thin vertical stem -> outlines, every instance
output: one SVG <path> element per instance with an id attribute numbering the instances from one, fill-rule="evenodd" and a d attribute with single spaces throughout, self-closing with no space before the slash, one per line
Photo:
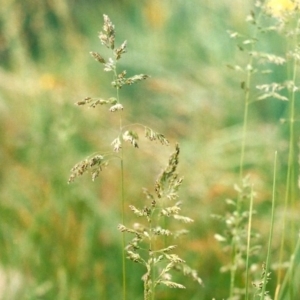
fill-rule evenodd
<path id="1" fill-rule="evenodd" d="M 240 166 L 239 177 L 241 183 L 243 179 L 244 164 L 245 154 L 246 139 L 248 122 L 249 107 L 250 95 L 250 87 L 251 85 L 253 57 L 254 56 L 250 55 L 246 68 L 247 68 L 247 74 L 246 81 L 244 85 L 245 90 L 244 109 L 243 121 L 242 138 L 241 151 L 240 162 Z M 231 269 L 230 290 L 230 295 L 229 299 L 233 298 L 234 291 L 236 272 L 236 260 L 238 249 L 235 241 L 233 241 L 232 246 L 233 265 Z M 237 212 L 239 216 L 241 207 L 241 200 L 239 195 L 237 202 Z M 254 36 L 254 40 L 256 39 L 257 33 L 257 28 Z M 251 51 L 253 51 L 253 43 L 251 46 Z"/>
<path id="2" fill-rule="evenodd" d="M 147 286 L 147 289 L 144 289 L 145 297 L 145 299 L 149 299 L 149 294 L 151 298 L 151 300 L 154 300 L 155 298 L 155 266 L 154 268 L 155 262 L 154 264 L 155 257 L 154 250 L 155 252 L 153 229 L 152 220 L 153 222 L 153 211 L 152 211 L 149 217 L 151 218 L 148 220 L 149 224 L 149 232 L 150 236 L 149 241 L 149 251 L 150 255 L 149 268 L 149 277 L 151 281 L 151 284 Z"/>
<path id="3" fill-rule="evenodd" d="M 240 161 L 240 171 L 239 173 L 240 177 L 240 181 L 242 181 L 243 175 L 244 164 L 245 150 L 246 140 L 248 121 L 249 105 L 250 93 L 251 73 L 251 71 L 249 69 L 247 76 L 246 85 L 246 89 L 247 89 L 245 94 L 244 111 L 243 122 L 242 139 L 241 152 Z M 252 55 L 250 59 L 248 65 L 252 66 Z"/>
<path id="4" fill-rule="evenodd" d="M 276 182 L 277 162 L 277 152 L 275 152 L 274 162 L 273 179 L 272 199 L 271 221 L 271 224 L 270 231 L 268 244 L 267 257 L 266 261 L 265 272 L 263 281 L 263 285 L 261 295 L 261 300 L 265 299 L 265 293 L 268 275 L 270 267 L 271 245 L 272 245 L 273 235 L 274 222 L 275 212 L 275 200 L 276 186 Z"/>
<path id="5" fill-rule="evenodd" d="M 244 107 L 243 123 L 242 138 L 241 152 L 240 161 L 240 170 L 239 174 L 240 176 L 240 181 L 241 181 L 243 177 L 244 165 L 245 154 L 246 140 L 248 121 L 250 98 L 251 82 L 253 71 L 253 55 L 249 55 L 249 59 L 246 66 L 247 74 L 246 80 L 243 85 L 243 89 L 245 90 Z M 261 10 L 255 21 L 255 31 L 252 40 L 251 47 L 249 52 L 252 53 L 256 44 L 258 32 L 259 32 L 259 28 L 258 23 L 262 13 Z"/>
<path id="6" fill-rule="evenodd" d="M 247 247 L 246 266 L 246 291 L 245 300 L 248 300 L 249 298 L 249 266 L 250 248 L 251 229 L 252 224 L 253 206 L 253 185 L 251 188 L 251 196 L 250 200 L 249 217 L 248 223 L 247 238 Z"/>
<path id="7" fill-rule="evenodd" d="M 300 235 L 298 235 L 297 243 L 294 251 L 290 258 L 289 268 L 282 284 L 282 286 L 275 300 L 282 299 L 295 299 L 290 297 L 292 292 L 291 282 L 292 276 L 293 272 L 294 274 L 295 262 L 297 260 L 299 260 L 300 256 Z M 289 294 L 289 295 L 286 294 L 290 293 Z"/>
<path id="8" fill-rule="evenodd" d="M 244 175 L 244 165 L 245 155 L 246 141 L 248 122 L 249 109 L 250 99 L 251 81 L 253 72 L 253 55 L 249 55 L 249 58 L 246 67 L 247 72 L 247 76 L 245 82 L 241 84 L 245 91 L 244 104 L 243 125 L 242 134 L 241 153 L 240 157 L 239 174 L 240 183 L 242 183 Z M 235 241 L 233 239 L 232 244 L 232 263 L 230 283 L 230 292 L 229 299 L 233 298 L 235 282 L 236 272 L 236 261 L 239 249 L 238 248 Z M 253 51 L 257 40 L 257 36 L 259 32 L 259 28 L 258 24 L 262 13 L 260 10 L 259 14 L 254 22 L 255 26 L 255 31 L 252 40 L 250 51 L 251 52 Z M 237 200 L 237 214 L 240 215 L 241 211 L 241 196 L 239 196 Z"/>
<path id="9" fill-rule="evenodd" d="M 155 265 L 154 261 L 155 259 L 155 255 L 153 251 L 152 250 L 151 265 L 151 300 L 155 300 Z M 150 237 L 153 238 L 153 237 L 154 236 Z M 153 248 L 153 243 L 152 246 Z"/>
<path id="10" fill-rule="evenodd" d="M 123 300 L 126 300 L 126 262 L 125 243 L 125 234 L 126 233 L 122 232 L 122 274 L 123 280 L 122 278 L 123 286 Z M 121 166 L 120 164 L 121 170 L 121 202 L 122 220 L 122 224 L 126 223 L 125 222 L 125 212 L 124 214 L 125 209 L 125 205 L 124 186 L 124 171 L 123 156 L 123 152 L 121 149 Z"/>
<path id="11" fill-rule="evenodd" d="M 248 123 L 249 108 L 250 100 L 250 94 L 251 82 L 253 70 L 253 57 L 254 56 L 250 55 L 246 67 L 247 71 L 247 75 L 245 83 L 243 84 L 245 90 L 244 107 L 243 122 L 242 137 L 241 150 L 239 170 L 239 180 L 242 184 L 244 169 L 245 152 L 246 144 L 246 139 Z M 234 291 L 236 272 L 236 259 L 238 251 L 237 246 L 235 241 L 233 239 L 232 244 L 232 265 L 230 279 L 230 292 L 229 299 L 233 298 Z M 237 202 L 237 212 L 240 216 L 241 206 L 241 200 L 239 195 Z M 253 41 L 255 42 L 258 32 L 258 28 L 257 26 L 254 34 Z M 254 46 L 254 42 L 251 45 L 251 51 L 253 51 Z"/>
<path id="12" fill-rule="evenodd" d="M 280 285 L 282 278 L 282 270 L 281 266 L 283 261 L 283 251 L 285 239 L 285 235 L 287 219 L 287 212 L 289 199 L 293 205 L 294 200 L 294 191 L 295 193 L 294 184 L 295 175 L 294 166 L 294 161 L 295 155 L 294 151 L 295 137 L 295 130 L 294 126 L 295 120 L 295 90 L 293 87 L 290 98 L 289 113 L 289 146 L 288 163 L 288 167 L 286 181 L 286 186 L 284 202 L 284 217 L 282 225 L 282 233 L 280 246 L 279 261 L 280 266 L 278 270 L 277 279 L 277 286 L 281 286 Z M 292 78 L 292 82 L 295 84 L 297 75 L 297 62 L 295 57 L 294 60 Z M 296 38 L 295 45 L 297 45 L 297 36 Z M 296 27 L 299 28 L 299 21 Z"/>
<path id="13" fill-rule="evenodd" d="M 123 143 L 123 139 L 120 137 L 121 146 L 120 153 L 121 158 L 120 162 L 120 166 L 121 188 L 121 215 L 122 223 L 124 226 L 125 222 L 125 196 L 124 175 L 124 158 Z M 122 232 L 122 244 L 121 242 L 122 248 L 122 286 L 123 300 L 126 300 L 126 258 L 125 245 L 126 247 L 125 238 L 125 232 Z M 120 110 L 119 115 L 120 116 L 119 123 L 119 134 L 121 137 L 123 128 L 122 119 L 122 113 Z M 117 88 L 117 100 L 118 104 L 120 102 L 119 95 L 119 88 Z M 114 72 L 114 79 L 117 79 L 117 71 L 115 67 Z"/>

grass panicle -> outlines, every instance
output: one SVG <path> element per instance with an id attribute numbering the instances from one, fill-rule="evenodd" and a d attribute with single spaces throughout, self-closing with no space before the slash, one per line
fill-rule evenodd
<path id="1" fill-rule="evenodd" d="M 229 65 L 230 68 L 243 74 L 245 78 L 240 85 L 244 93 L 243 133 L 240 160 L 240 181 L 244 178 L 246 156 L 247 152 L 246 145 L 250 143 L 247 139 L 247 135 L 249 120 L 249 106 L 268 99 L 277 100 L 287 102 L 288 106 L 288 117 L 282 121 L 288 123 L 289 136 L 286 179 L 283 209 L 284 213 L 282 225 L 282 231 L 279 255 L 279 265 L 283 265 L 284 258 L 283 254 L 287 239 L 286 234 L 288 230 L 292 236 L 296 236 L 295 223 L 288 219 L 288 209 L 295 208 L 295 200 L 298 194 L 296 183 L 297 174 L 296 169 L 296 131 L 295 127 L 296 119 L 296 96 L 299 89 L 297 85 L 299 58 L 299 3 L 290 1 L 280 5 L 276 7 L 275 1 L 257 2 L 254 10 L 250 13 L 246 20 L 254 26 L 253 34 L 246 35 L 233 31 L 229 31 L 230 37 L 236 39 L 238 48 L 242 53 L 246 53 L 248 57 L 245 65 Z M 250 227 L 248 227 L 248 238 L 246 243 L 244 238 L 245 234 L 242 224 L 246 221 L 240 216 L 243 216 L 242 193 L 236 202 L 230 201 L 236 208 L 233 214 L 230 214 L 228 218 L 223 218 L 227 224 L 231 236 L 229 246 L 231 250 L 231 265 L 227 268 L 231 270 L 229 299 L 239 296 L 235 294 L 238 271 L 238 266 L 242 265 L 243 247 L 247 244 L 247 256 L 246 273 L 249 272 Z M 270 256 L 274 219 L 275 181 L 274 176 L 273 185 L 272 211 L 270 235 L 268 246 L 267 262 L 263 268 L 263 274 L 260 281 L 254 284 L 260 299 L 267 299 L 266 284 L 269 280 Z M 283 53 L 274 53 L 263 50 L 263 43 L 267 38 L 275 35 L 284 42 L 287 46 Z M 279 287 L 283 277 L 283 269 L 279 267 L 277 274 L 277 287 Z M 228 237 L 217 234 L 216 237 L 219 241 L 228 243 Z M 246 296 L 249 300 L 248 282 L 247 278 L 246 283 Z M 273 81 L 277 77 L 285 77 L 280 81 Z M 282 74 L 285 70 L 285 76 L 277 76 Z M 252 199 L 249 206 L 252 207 Z"/>
<path id="2" fill-rule="evenodd" d="M 260 236 L 251 231 L 252 216 L 255 212 L 253 209 L 253 200 L 255 197 L 255 193 L 253 189 L 253 185 L 250 184 L 250 179 L 248 175 L 243 181 L 241 186 L 235 184 L 235 189 L 237 193 L 237 199 L 227 199 L 226 204 L 232 209 L 227 212 L 225 216 L 219 215 L 214 215 L 212 216 L 224 224 L 225 230 L 221 233 L 215 234 L 215 239 L 221 243 L 225 252 L 230 254 L 231 262 L 221 268 L 221 272 L 230 272 L 230 299 L 234 299 L 236 297 L 240 297 L 248 294 L 248 287 L 237 286 L 237 277 L 242 278 L 242 277 L 246 278 L 247 283 L 249 275 L 248 270 L 252 268 L 249 265 L 249 258 L 257 255 L 261 248 L 261 246 L 252 244 L 250 248 L 250 237 L 253 241 Z M 248 208 L 250 202 L 250 207 Z"/>
<path id="3" fill-rule="evenodd" d="M 192 223 L 193 219 L 180 215 L 181 202 L 174 202 L 178 197 L 178 190 L 182 182 L 176 171 L 178 164 L 179 148 L 176 144 L 176 150 L 171 156 L 167 167 L 158 178 L 155 185 L 155 197 L 145 189 L 146 198 L 152 202 L 141 209 L 129 204 L 129 207 L 136 216 L 146 218 L 147 226 L 135 223 L 132 229 L 125 226 L 125 200 L 124 171 L 124 156 L 123 149 L 126 144 L 139 149 L 139 135 L 135 128 L 144 127 L 145 138 L 151 141 L 157 141 L 164 145 L 169 145 L 168 141 L 164 135 L 147 126 L 137 123 L 123 125 L 122 111 L 125 109 L 123 103 L 121 103 L 119 90 L 124 86 L 131 85 L 149 78 L 148 74 L 140 74 L 128 77 L 126 70 L 118 73 L 118 64 L 127 49 L 127 41 L 123 42 L 119 47 L 115 49 L 115 27 L 107 15 L 104 15 L 103 31 L 99 33 L 99 39 L 104 46 L 111 50 L 112 57 L 104 58 L 99 52 L 90 52 L 91 56 L 98 62 L 102 64 L 105 72 L 113 73 L 112 87 L 116 89 L 116 95 L 108 98 L 101 98 L 87 97 L 77 102 L 77 106 L 87 106 L 91 108 L 106 105 L 110 113 L 119 113 L 119 134 L 111 142 L 112 151 L 90 156 L 78 163 L 72 168 L 69 183 L 73 182 L 76 178 L 86 173 L 91 173 L 93 182 L 102 169 L 113 159 L 120 159 L 121 181 L 121 204 L 122 224 L 117 227 L 122 232 L 123 266 L 123 300 L 126 300 L 126 270 L 125 255 L 132 261 L 143 264 L 147 271 L 143 278 L 145 299 L 155 299 L 155 288 L 159 285 L 164 285 L 171 288 L 185 288 L 184 286 L 171 280 L 170 271 L 174 269 L 182 271 L 184 275 L 188 275 L 200 283 L 202 283 L 196 272 L 187 266 L 185 261 L 173 252 L 177 246 L 173 245 L 167 246 L 167 237 L 174 235 L 178 238 L 179 232 L 173 232 L 167 228 L 169 218 L 181 223 Z M 126 247 L 124 233 L 130 233 L 135 236 Z M 163 248 L 160 248 L 157 240 L 160 236 L 164 238 Z M 140 246 L 146 243 L 148 245 Z"/>
<path id="4" fill-rule="evenodd" d="M 172 271 L 177 270 L 181 271 L 184 275 L 188 276 L 202 285 L 202 281 L 195 270 L 191 269 L 182 258 L 179 257 L 175 252 L 178 246 L 179 236 L 183 232 L 180 224 L 186 224 L 194 222 L 191 218 L 181 215 L 181 201 L 178 201 L 178 192 L 183 180 L 177 173 L 177 168 L 179 161 L 179 153 L 180 149 L 177 144 L 175 151 L 170 157 L 168 165 L 161 173 L 155 183 L 154 192 L 150 193 L 147 189 L 143 190 L 146 198 L 145 205 L 140 208 L 131 205 L 129 209 L 140 219 L 129 228 L 122 224 L 119 225 L 119 231 L 128 233 L 133 236 L 126 248 L 127 254 L 127 258 L 136 263 L 143 265 L 146 271 L 143 277 L 144 285 L 144 300 L 155 299 L 155 290 L 160 284 L 172 288 L 185 289 L 185 286 L 172 280 Z M 179 223 L 176 229 L 172 229 L 172 223 Z"/>

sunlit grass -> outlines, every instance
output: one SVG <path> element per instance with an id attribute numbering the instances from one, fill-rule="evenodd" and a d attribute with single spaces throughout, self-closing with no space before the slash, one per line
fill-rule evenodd
<path id="1" fill-rule="evenodd" d="M 11 283 L 19 282 L 15 297 L 7 293 L 7 299 L 74 299 L 121 299 L 120 266 L 114 258 L 121 255 L 118 231 L 106 229 L 118 222 L 116 200 L 119 196 L 114 172 L 107 170 L 104 178 L 94 184 L 87 179 L 69 188 L 66 182 L 69 170 L 76 161 L 110 142 L 109 136 L 99 134 L 97 128 L 108 129 L 115 120 L 91 110 L 88 115 L 72 104 L 89 94 L 110 94 L 109 82 L 89 56 L 89 51 L 98 47 L 97 33 L 101 25 L 103 12 L 115 19 L 119 35 L 130 40 L 128 56 L 124 60 L 124 68 L 133 73 L 142 69 L 153 77 L 141 88 L 137 86 L 123 94 L 133 114 L 137 114 L 143 123 L 156 124 L 172 141 L 179 140 L 181 147 L 181 161 L 180 172 L 186 179 L 182 191 L 186 198 L 185 207 L 196 223 L 191 226 L 190 239 L 185 239 L 187 250 L 181 254 L 197 269 L 206 287 L 198 289 L 188 282 L 186 291 L 158 291 L 157 299 L 220 299 L 228 297 L 229 279 L 227 274 L 219 274 L 219 268 L 230 260 L 212 237 L 221 230 L 220 225 L 210 218 L 210 214 L 223 214 L 225 209 L 224 200 L 235 196 L 232 187 L 237 178 L 239 166 L 241 127 L 243 116 L 239 74 L 235 74 L 226 68 L 226 63 L 241 62 L 240 53 L 226 34 L 227 29 L 248 32 L 245 17 L 250 9 L 243 1 L 236 1 L 234 5 L 223 2 L 206 3 L 167 1 L 162 4 L 158 1 L 141 2 L 127 1 L 105 5 L 80 1 L 73 5 L 47 5 L 47 1 L 28 6 L 14 1 L 3 1 L 0 19 L 6 28 L 1 35 L 1 44 L 0 95 L 0 182 L 1 196 L 0 249 L 1 269 L 11 276 Z M 278 149 L 278 195 L 284 194 L 287 163 L 287 123 L 279 125 L 279 118 L 284 117 L 288 104 L 271 101 L 253 104 L 250 110 L 245 157 L 245 170 L 250 173 L 258 195 L 254 203 L 253 227 L 258 229 L 266 242 L 270 225 L 270 206 L 268 202 L 272 196 L 272 169 L 274 150 Z M 129 185 L 128 196 L 137 207 L 141 201 L 140 187 L 149 185 L 166 162 L 170 149 L 160 150 L 158 146 L 146 144 L 138 156 L 129 150 L 128 155 L 140 161 L 142 169 L 130 161 L 126 162 L 125 184 Z M 277 263 L 282 219 L 283 221 L 281 196 L 276 204 L 271 269 Z M 140 279 L 144 270 L 129 266 L 128 290 L 132 299 L 142 297 L 143 290 Z M 299 253 L 295 239 L 283 253 L 286 262 L 295 249 L 295 269 L 290 269 L 289 274 L 295 274 Z M 266 48 L 282 53 L 282 43 L 274 36 L 267 42 L 261 41 Z M 276 289 L 275 273 L 272 269 L 272 279 L 268 284 L 267 290 Z M 154 151 L 161 151 L 157 164 L 152 164 Z M 289 292 L 288 279 L 283 284 L 283 296 Z M 296 221 L 298 217 L 288 208 L 286 214 Z M 135 116 L 124 111 L 126 119 L 133 120 Z M 296 200 L 294 212 L 300 207 Z M 283 78 L 284 71 L 279 73 L 278 78 Z"/>

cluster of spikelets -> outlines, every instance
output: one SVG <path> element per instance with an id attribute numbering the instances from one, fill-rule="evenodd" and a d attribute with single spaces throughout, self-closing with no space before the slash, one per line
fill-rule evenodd
<path id="1" fill-rule="evenodd" d="M 202 281 L 198 276 L 196 271 L 191 269 L 174 251 L 178 245 L 166 245 L 170 239 L 174 240 L 187 232 L 184 228 L 173 231 L 167 227 L 172 226 L 171 220 L 181 223 L 189 223 L 194 222 L 191 218 L 181 215 L 181 203 L 178 199 L 178 191 L 183 179 L 176 174 L 180 149 L 176 144 L 176 151 L 170 156 L 168 166 L 163 170 L 156 181 L 154 195 L 145 189 L 146 205 L 140 209 L 130 204 L 129 207 L 136 216 L 143 219 L 143 223 L 135 223 L 131 229 L 123 224 L 117 227 L 123 234 L 128 233 L 133 234 L 133 238 L 126 246 L 123 239 L 123 259 L 127 255 L 128 259 L 141 264 L 146 268 L 146 273 L 143 277 L 144 285 L 144 299 L 154 299 L 155 288 L 159 285 L 163 285 L 173 288 L 186 288 L 181 284 L 172 281 L 170 272 L 175 269 L 181 270 L 183 274 L 189 276 L 202 285 Z M 124 143 L 128 143 L 135 148 L 139 148 L 139 134 L 133 129 L 137 126 L 143 128 L 145 137 L 151 141 L 157 141 L 164 145 L 170 144 L 164 135 L 155 131 L 149 127 L 138 123 L 123 125 L 121 115 L 124 107 L 119 98 L 119 90 L 125 85 L 130 85 L 148 78 L 148 75 L 142 74 L 127 77 L 126 71 L 117 72 L 117 64 L 126 50 L 127 41 L 123 42 L 120 47 L 115 49 L 115 28 L 108 16 L 104 15 L 104 23 L 103 30 L 99 35 L 101 43 L 112 51 L 113 57 L 106 59 L 97 52 L 90 52 L 93 58 L 104 66 L 104 72 L 113 72 L 112 86 L 117 89 L 116 97 L 110 97 L 106 99 L 87 97 L 75 104 L 92 108 L 108 104 L 110 113 L 120 112 L 119 134 L 111 142 L 112 151 L 105 153 L 97 153 L 86 158 L 72 167 L 69 183 L 73 181 L 78 177 L 89 172 L 93 181 L 112 158 L 120 158 L 122 171 L 123 154 L 122 152 Z M 124 222 L 124 199 L 122 190 L 122 219 Z M 123 262 L 123 277 L 125 271 Z M 122 298 L 125 299 L 125 291 Z M 123 289 L 125 287 L 123 278 Z"/>
<path id="2" fill-rule="evenodd" d="M 168 141 L 164 135 L 153 130 L 149 127 L 141 124 L 132 124 L 122 128 L 118 136 L 110 143 L 113 149 L 113 153 L 103 153 L 90 156 L 75 165 L 71 170 L 71 174 L 69 178 L 69 183 L 85 173 L 90 172 L 93 180 L 98 177 L 100 172 L 108 163 L 110 159 L 118 157 L 117 153 L 122 149 L 124 141 L 130 144 L 137 149 L 139 137 L 137 132 L 131 128 L 137 126 L 142 127 L 146 138 L 151 141 L 158 141 L 163 145 L 168 145 Z M 124 70 L 118 74 L 116 65 L 126 51 L 127 41 L 123 42 L 120 47 L 115 48 L 115 30 L 114 26 L 107 15 L 104 15 L 104 22 L 103 31 L 99 33 L 99 38 L 102 44 L 111 50 L 114 58 L 105 59 L 99 52 L 89 52 L 93 58 L 104 66 L 104 72 L 113 72 L 113 78 L 111 85 L 118 90 L 122 88 L 125 85 L 131 85 L 147 78 L 150 76 L 144 74 L 140 74 L 129 77 L 126 77 L 127 72 Z M 117 92 L 117 97 L 110 97 L 106 99 L 100 98 L 86 97 L 75 104 L 79 106 L 85 105 L 91 108 L 95 108 L 100 105 L 109 105 L 109 112 L 116 112 L 121 111 L 125 108 L 120 101 Z"/>
<path id="3" fill-rule="evenodd" d="M 146 205 L 140 209 L 130 204 L 131 211 L 142 221 L 134 223 L 132 228 L 127 227 L 123 224 L 119 225 L 119 230 L 133 235 L 132 239 L 128 244 L 126 248 L 128 258 L 134 262 L 142 264 L 146 269 L 145 275 L 143 276 L 144 284 L 145 299 L 148 299 L 155 288 L 159 285 L 165 285 L 172 288 L 178 288 L 182 289 L 186 288 L 182 284 L 172 281 L 171 270 L 181 270 L 184 275 L 190 276 L 200 284 L 202 284 L 202 280 L 198 276 L 196 271 L 191 269 L 185 262 L 185 261 L 176 254 L 172 252 L 177 248 L 176 244 L 167 245 L 167 241 L 172 240 L 172 243 L 183 234 L 188 232 L 184 229 L 180 229 L 175 231 L 162 227 L 169 223 L 172 219 L 179 222 L 188 223 L 194 222 L 191 218 L 181 215 L 181 203 L 178 199 L 178 190 L 184 178 L 179 177 L 177 172 L 178 160 L 180 150 L 177 144 L 175 151 L 170 157 L 168 165 L 161 173 L 155 183 L 154 194 L 150 193 L 146 188 L 144 190 Z M 154 267 L 157 271 L 153 277 Z"/>
<path id="4" fill-rule="evenodd" d="M 266 290 L 266 286 L 270 279 L 270 252 L 273 232 L 274 218 L 273 211 L 270 229 L 266 263 L 263 266 L 261 279 L 252 281 L 252 291 L 248 282 L 250 276 L 249 272 L 256 269 L 254 264 L 250 265 L 250 261 L 257 259 L 261 248 L 259 245 L 254 245 L 255 239 L 258 235 L 252 232 L 251 223 L 253 212 L 252 208 L 254 193 L 249 182 L 249 178 L 243 179 L 244 173 L 244 155 L 248 118 L 248 108 L 253 102 L 274 99 L 287 102 L 288 112 L 287 118 L 280 121 L 289 123 L 289 147 L 286 189 L 284 203 L 284 216 L 282 227 L 282 233 L 279 257 L 279 262 L 277 267 L 277 284 L 275 294 L 275 299 L 283 299 L 290 279 L 286 280 L 289 275 L 282 281 L 283 253 L 287 224 L 293 227 L 292 221 L 287 220 L 287 204 L 294 201 L 295 193 L 293 184 L 296 180 L 294 165 L 296 158 L 294 147 L 298 138 L 295 134 L 294 128 L 296 119 L 295 104 L 296 94 L 300 91 L 296 80 L 299 70 L 300 55 L 299 38 L 300 27 L 299 16 L 300 0 L 270 0 L 268 1 L 256 1 L 254 10 L 247 16 L 246 21 L 253 25 L 253 30 L 250 36 L 233 31 L 229 31 L 230 37 L 235 39 L 238 48 L 243 53 L 247 54 L 247 61 L 242 65 L 228 65 L 228 67 L 242 74 L 241 88 L 244 93 L 244 119 L 240 166 L 240 184 L 235 186 L 238 195 L 236 200 L 227 199 L 226 201 L 230 208 L 226 216 L 214 216 L 223 222 L 225 230 L 220 234 L 216 234 L 215 238 L 224 245 L 224 250 L 231 252 L 231 261 L 220 270 L 230 272 L 230 299 L 249 299 L 249 295 L 258 296 L 262 299 L 270 299 Z M 264 41 L 267 35 L 276 36 L 284 41 L 287 50 L 283 53 L 268 53 L 261 50 L 260 36 Z M 275 179 L 273 180 L 272 212 L 275 201 Z M 287 75 L 282 82 L 273 82 L 274 78 L 282 78 L 282 74 L 286 74 L 287 69 Z M 245 287 L 239 287 L 240 278 L 245 278 Z M 294 268 L 291 263 L 289 268 Z M 291 291 L 294 287 L 289 287 Z M 274 169 L 274 178 L 276 173 Z M 274 165 L 276 166 L 276 159 Z"/>

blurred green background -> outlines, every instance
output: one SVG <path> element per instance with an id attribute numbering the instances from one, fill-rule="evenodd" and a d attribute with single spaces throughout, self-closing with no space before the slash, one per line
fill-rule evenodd
<path id="1" fill-rule="evenodd" d="M 118 165 L 110 165 L 94 183 L 86 175 L 68 186 L 69 171 L 73 165 L 95 151 L 109 148 L 109 144 L 115 136 L 118 125 L 105 108 L 89 109 L 78 107 L 73 104 L 87 96 L 111 97 L 115 92 L 110 86 L 110 76 L 89 56 L 89 51 L 103 51 L 97 36 L 103 25 L 103 14 L 107 14 L 115 25 L 117 45 L 128 40 L 128 51 L 120 62 L 129 75 L 143 73 L 151 75 L 150 80 L 122 89 L 121 95 L 126 121 L 143 123 L 166 135 L 172 144 L 166 148 L 142 139 L 139 150 L 126 149 L 125 178 L 127 203 L 139 205 L 143 201 L 142 186 L 152 189 L 156 176 L 165 165 L 176 141 L 181 145 L 180 174 L 185 177 L 181 194 L 185 214 L 195 219 L 189 234 L 182 243 L 182 256 L 197 271 L 204 282 L 205 288 L 180 276 L 178 280 L 187 286 L 187 290 L 158 289 L 157 299 L 222 299 L 228 296 L 228 274 L 219 273 L 220 267 L 230 261 L 230 255 L 223 252 L 212 236 L 223 228 L 210 214 L 225 213 L 224 199 L 236 196 L 232 187 L 238 178 L 243 110 L 243 93 L 240 87 L 240 75 L 227 68 L 226 63 L 245 62 L 247 56 L 239 51 L 227 33 L 227 29 L 251 32 L 251 26 L 244 21 L 250 9 L 251 1 L 237 0 L 233 1 L 127 0 L 98 1 L 94 0 L 54 0 L 32 1 L 2 0 L 0 10 L 0 253 L 0 299 L 12 300 L 17 299 L 121 299 L 121 241 L 117 226 L 120 221 L 119 205 L 120 185 Z M 259 195 L 254 206 L 261 216 L 256 222 L 263 237 L 268 235 L 272 174 L 274 150 L 280 151 L 279 166 L 284 170 L 287 145 L 284 137 L 285 127 L 279 125 L 279 119 L 285 115 L 286 104 L 271 100 L 251 106 L 246 164 Z M 128 261 L 128 299 L 142 299 L 143 287 L 141 278 L 145 271 L 139 266 Z M 275 39 L 265 43 L 266 48 L 282 51 Z M 128 224 L 136 218 L 128 211 Z"/>

